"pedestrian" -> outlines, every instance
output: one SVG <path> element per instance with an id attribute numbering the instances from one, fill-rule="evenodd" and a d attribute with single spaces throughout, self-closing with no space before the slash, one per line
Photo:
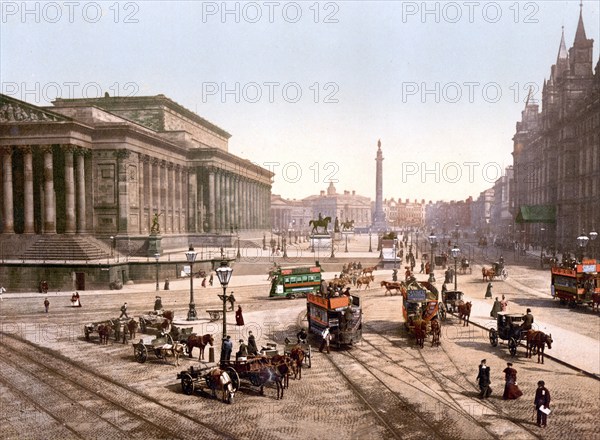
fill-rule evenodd
<path id="1" fill-rule="evenodd" d="M 208 287 L 206 285 L 206 281 L 207 283 L 206 277 L 203 277 L 203 279 L 201 285 L 204 288 Z"/>
<path id="2" fill-rule="evenodd" d="M 508 302 L 505 298 L 505 297 L 504 293 L 502 296 L 502 300 L 500 302 L 501 306 L 501 310 L 502 312 L 506 312 L 507 308 Z"/>
<path id="3" fill-rule="evenodd" d="M 507 366 L 503 371 L 505 375 L 505 387 L 503 396 L 503 400 L 511 400 L 516 399 L 523 395 L 517 385 L 517 370 L 511 367 L 514 365 L 508 361 Z"/>
<path id="4" fill-rule="evenodd" d="M 485 299 L 490 298 L 492 298 L 492 287 L 493 287 L 491 282 L 489 282 L 487 286 L 485 295 Z"/>
<path id="5" fill-rule="evenodd" d="M 323 331 L 321 337 L 322 335 L 322 341 L 319 350 L 321 353 L 326 348 L 328 355 L 330 352 L 330 345 L 331 335 L 330 328 L 328 325 Z"/>
<path id="6" fill-rule="evenodd" d="M 158 311 L 163 309 L 161 298 L 160 296 L 156 296 L 155 299 L 154 310 L 157 311 Z"/>
<path id="7" fill-rule="evenodd" d="M 209 286 L 212 287 L 213 285 L 213 275 L 211 272 L 209 279 Z"/>
<path id="8" fill-rule="evenodd" d="M 436 281 L 435 276 L 433 271 L 432 270 L 429 274 L 428 282 L 431 284 L 435 284 Z"/>
<path id="9" fill-rule="evenodd" d="M 492 309 L 489 315 L 495 319 L 497 318 L 498 312 L 500 312 L 502 308 L 499 300 L 497 296 L 494 301 Z"/>
<path id="10" fill-rule="evenodd" d="M 550 394 L 547 388 L 545 388 L 545 381 L 538 381 L 538 388 L 537 388 L 534 400 L 534 406 L 537 411 L 537 426 L 546 428 L 547 423 L 547 416 L 550 412 L 549 405 L 550 407 Z"/>
<path id="11" fill-rule="evenodd" d="M 49 307 L 50 303 L 47 297 L 44 301 L 45 313 L 48 313 L 49 311 Z"/>
<path id="12" fill-rule="evenodd" d="M 245 325 L 244 324 L 244 322 L 241 305 L 237 307 L 239 308 L 238 309 L 235 314 L 236 324 L 236 325 L 241 326 Z"/>
<path id="13" fill-rule="evenodd" d="M 255 338 L 252 332 L 253 331 L 249 331 L 248 342 L 248 353 L 251 355 L 258 355 L 258 349 L 257 347 Z"/>
<path id="14" fill-rule="evenodd" d="M 245 344 L 243 339 L 239 339 L 239 345 L 240 343 L 239 349 L 236 353 L 236 360 L 247 360 L 248 352 L 248 346 Z"/>
<path id="15" fill-rule="evenodd" d="M 232 291 L 230 295 L 228 296 L 227 300 L 229 301 L 231 308 L 230 310 L 233 311 L 234 309 L 234 305 L 236 300 L 234 296 L 234 292 Z"/>
<path id="16" fill-rule="evenodd" d="M 221 360 L 224 361 L 229 361 L 232 353 L 233 345 L 231 341 L 231 338 L 228 334 L 223 340 L 221 350 Z"/>
<path id="17" fill-rule="evenodd" d="M 121 310 L 121 316 L 120 314 L 119 319 L 123 317 L 124 315 L 127 319 L 128 318 L 127 311 L 127 302 L 125 302 L 121 307 L 120 312 Z"/>
<path id="18" fill-rule="evenodd" d="M 420 266 L 420 272 L 418 273 L 424 273 L 425 268 L 425 264 L 422 260 Z"/>
<path id="19" fill-rule="evenodd" d="M 479 372 L 477 378 L 480 390 L 479 398 L 485 399 L 490 396 L 492 392 L 490 385 L 491 384 L 490 377 L 490 368 L 486 364 L 486 359 L 483 359 L 479 367 Z"/>
<path id="20" fill-rule="evenodd" d="M 297 342 L 305 344 L 307 341 L 308 334 L 307 333 L 305 328 L 302 328 L 297 334 Z"/>
<path id="21" fill-rule="evenodd" d="M 170 283 L 169 278 L 166 278 L 164 285 L 164 290 L 170 290 Z"/>

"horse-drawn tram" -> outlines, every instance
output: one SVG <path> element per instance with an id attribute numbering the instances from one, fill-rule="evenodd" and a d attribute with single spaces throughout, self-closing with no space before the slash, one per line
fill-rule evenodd
<path id="1" fill-rule="evenodd" d="M 408 331 L 414 332 L 415 322 L 420 321 L 424 321 L 428 323 L 439 313 L 438 298 L 438 293 L 436 288 L 428 282 L 424 281 L 419 282 L 415 280 L 408 282 L 402 282 L 403 312 L 404 324 Z"/>
<path id="2" fill-rule="evenodd" d="M 309 293 L 307 297 L 307 315 L 309 331 L 320 336 L 325 328 L 330 327 L 331 342 L 339 347 L 343 345 L 351 345 L 361 340 L 362 336 L 362 311 L 359 297 L 354 295 L 349 296 L 345 295 L 328 297 L 325 295 Z"/>
<path id="3" fill-rule="evenodd" d="M 285 297 L 291 299 L 302 296 L 303 298 L 309 293 L 315 293 L 319 291 L 321 282 L 321 268 L 318 266 L 311 266 L 307 267 L 300 267 L 278 268 L 269 273 L 272 281 L 269 297 Z"/>
<path id="4" fill-rule="evenodd" d="M 575 264 L 571 267 L 557 266 L 551 268 L 551 282 L 552 296 L 559 299 L 562 304 L 568 304 L 572 306 L 579 304 L 583 304 L 596 305 L 600 304 L 600 264 L 594 259 L 585 260 L 580 264 Z"/>

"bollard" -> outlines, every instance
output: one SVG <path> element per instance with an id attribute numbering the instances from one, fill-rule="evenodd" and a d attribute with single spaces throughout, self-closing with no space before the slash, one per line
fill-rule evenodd
<path id="1" fill-rule="evenodd" d="M 209 362 L 215 362 L 215 360 L 214 347 L 209 347 Z"/>

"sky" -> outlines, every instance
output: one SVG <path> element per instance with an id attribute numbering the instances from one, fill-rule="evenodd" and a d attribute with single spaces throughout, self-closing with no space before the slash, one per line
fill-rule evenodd
<path id="1" fill-rule="evenodd" d="M 376 142 L 381 139 L 383 155 L 383 198 L 438 200 L 462 200 L 488 189 L 512 162 L 512 137 L 531 86 L 534 99 L 541 99 L 541 88 L 556 60 L 563 25 L 567 48 L 572 46 L 580 10 L 579 1 L 343 2 L 298 2 L 276 1 L 252 2 L 149 1 L 133 2 L 19 2 L 1 1 L 0 80 L 2 93 L 38 105 L 49 105 L 55 97 L 70 98 L 113 96 L 165 95 L 232 134 L 228 151 L 274 171 L 272 192 L 295 200 L 324 191 L 332 180 L 338 191 L 349 190 L 374 199 Z M 594 67 L 598 59 L 600 1 L 583 1 L 583 16 L 587 38 L 594 38 Z"/>

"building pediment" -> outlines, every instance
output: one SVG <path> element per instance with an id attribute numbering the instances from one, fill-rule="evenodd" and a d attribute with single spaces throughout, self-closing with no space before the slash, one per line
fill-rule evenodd
<path id="1" fill-rule="evenodd" d="M 70 121 L 70 119 L 68 118 L 53 112 L 45 110 L 22 101 L 0 94 L 0 123 L 17 122 L 49 122 Z"/>

